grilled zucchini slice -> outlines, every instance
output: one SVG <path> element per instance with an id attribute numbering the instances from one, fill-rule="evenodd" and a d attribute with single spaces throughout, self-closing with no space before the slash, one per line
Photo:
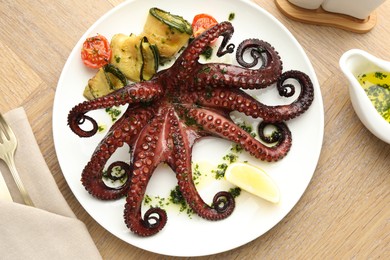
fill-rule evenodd
<path id="1" fill-rule="evenodd" d="M 112 54 L 110 63 L 116 66 L 126 77 L 132 81 L 136 82 L 140 81 L 140 72 L 142 64 L 142 59 L 140 49 L 140 42 L 143 37 L 133 34 L 129 35 L 121 34 L 116 34 L 112 37 L 111 44 Z"/>
<path id="2" fill-rule="evenodd" d="M 174 15 L 158 8 L 151 8 L 148 15 L 144 26 L 143 33 L 151 43 L 156 45 L 162 58 L 170 58 L 176 54 L 180 49 L 188 43 L 188 41 L 192 34 L 191 24 L 182 17 L 177 15 Z"/>
<path id="3" fill-rule="evenodd" d="M 138 81 L 148 80 L 157 72 L 159 63 L 159 53 L 156 46 L 150 43 L 146 37 L 138 36 L 132 34 L 129 36 L 122 34 L 118 34 L 113 36 L 111 43 L 112 53 L 111 63 L 115 65 L 127 78 L 134 82 L 140 82 Z"/>
<path id="4" fill-rule="evenodd" d="M 140 74 L 140 80 L 142 81 L 151 79 L 157 71 L 159 66 L 159 52 L 157 46 L 150 43 L 146 37 L 143 37 L 141 41 L 140 47 L 141 47 L 142 64 Z"/>
<path id="5" fill-rule="evenodd" d="M 83 93 L 84 97 L 90 100 L 106 95 L 128 84 L 128 80 L 122 72 L 112 64 L 107 64 L 107 65 L 99 69 L 95 76 L 88 81 L 88 85 L 85 88 Z"/>

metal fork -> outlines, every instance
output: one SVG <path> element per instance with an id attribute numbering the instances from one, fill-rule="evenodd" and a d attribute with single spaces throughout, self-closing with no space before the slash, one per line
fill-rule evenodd
<path id="1" fill-rule="evenodd" d="M 13 202 L 11 195 L 9 191 L 6 183 L 2 175 L 1 170 L 0 173 L 0 200 L 5 201 Z"/>
<path id="2" fill-rule="evenodd" d="M 17 146 L 17 141 L 16 137 L 14 133 L 0 113 L 0 159 L 4 160 L 4 161 L 8 166 L 10 170 L 16 184 L 21 194 L 26 205 L 33 206 L 34 205 L 22 182 L 15 166 L 14 159 L 14 154 L 16 150 Z"/>

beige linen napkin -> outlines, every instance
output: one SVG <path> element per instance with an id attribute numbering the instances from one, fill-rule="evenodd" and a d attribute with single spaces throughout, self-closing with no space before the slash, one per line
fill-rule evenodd
<path id="1" fill-rule="evenodd" d="M 15 203 L 0 201 L 0 259 L 102 259 L 84 223 L 77 219 L 59 190 L 54 179 L 43 158 L 23 108 L 17 108 L 5 114 L 4 117 L 14 131 L 18 141 L 18 146 L 15 156 L 15 164 L 26 189 L 30 195 L 35 207 L 25 206 L 8 169 L 3 161 L 0 161 L 0 168 Z"/>

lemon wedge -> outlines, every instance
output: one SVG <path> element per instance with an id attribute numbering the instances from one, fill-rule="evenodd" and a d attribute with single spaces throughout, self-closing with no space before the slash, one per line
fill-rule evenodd
<path id="1" fill-rule="evenodd" d="M 226 170 L 225 175 L 226 180 L 235 185 L 246 191 L 266 200 L 273 203 L 278 203 L 280 200 L 280 192 L 278 187 L 272 178 L 262 169 L 253 165 L 246 163 L 237 162 L 229 165 Z"/>

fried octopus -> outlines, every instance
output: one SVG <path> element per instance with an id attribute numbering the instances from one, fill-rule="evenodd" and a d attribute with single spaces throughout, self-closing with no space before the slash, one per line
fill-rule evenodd
<path id="1" fill-rule="evenodd" d="M 268 161 L 276 161 L 283 158 L 290 149 L 292 140 L 290 132 L 284 121 L 294 118 L 307 110 L 313 101 L 314 91 L 310 78 L 301 71 L 289 71 L 282 73 L 282 62 L 277 51 L 267 42 L 256 39 L 250 39 L 243 42 L 237 47 L 236 58 L 240 66 L 220 63 L 200 63 L 199 58 L 201 54 L 214 39 L 223 36 L 217 55 L 221 56 L 234 51 L 234 45 L 228 43 L 234 30 L 230 22 L 223 22 L 211 28 L 192 41 L 170 68 L 158 72 L 151 80 L 130 84 L 119 90 L 104 97 L 81 103 L 73 108 L 68 115 L 68 125 L 79 137 L 88 137 L 96 134 L 98 126 L 94 119 L 86 115 L 88 111 L 122 105 L 128 105 L 122 117 L 113 124 L 106 136 L 102 139 L 82 173 L 81 180 L 87 191 L 95 197 L 104 200 L 111 200 L 126 197 L 124 220 L 129 229 L 140 236 L 150 236 L 160 231 L 167 222 L 167 215 L 164 209 L 152 207 L 142 216 L 141 207 L 147 185 L 157 166 L 161 163 L 166 163 L 175 172 L 181 192 L 190 207 L 200 216 L 209 220 L 221 220 L 232 214 L 236 203 L 229 192 L 222 191 L 216 194 L 211 204 L 207 204 L 199 195 L 193 182 L 191 165 L 192 147 L 196 141 L 205 136 L 214 136 L 226 139 L 238 144 L 258 159 Z M 263 89 L 276 83 L 280 96 L 291 96 L 294 91 L 294 85 L 284 81 L 292 77 L 299 83 L 301 90 L 299 97 L 289 105 L 268 106 L 259 102 L 241 89 Z M 108 187 L 103 180 L 103 172 L 108 160 L 115 151 L 125 143 L 131 148 L 130 165 L 121 161 L 112 163 L 107 169 L 108 175 L 112 175 L 113 168 L 118 165 L 125 172 L 127 179 L 121 187 Z M 236 125 L 229 116 L 231 111 L 238 111 L 254 118 L 262 118 L 259 129 L 263 142 L 256 139 Z M 278 134 L 271 137 L 264 136 L 263 129 L 270 122 L 278 128 Z M 242 59 L 249 49 L 254 63 L 248 64 Z M 80 127 L 86 120 L 92 123 L 92 130 L 84 130 Z M 260 59 L 262 64 L 257 69 L 253 68 Z"/>

